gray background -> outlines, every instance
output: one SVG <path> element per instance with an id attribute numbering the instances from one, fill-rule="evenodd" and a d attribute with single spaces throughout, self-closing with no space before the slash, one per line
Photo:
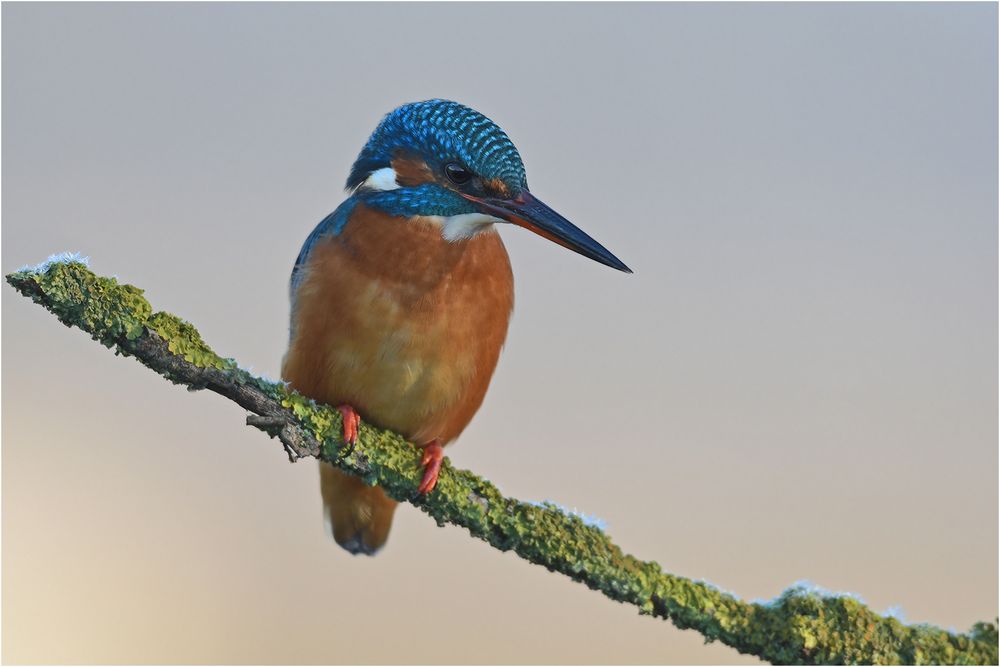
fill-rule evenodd
<path id="1" fill-rule="evenodd" d="M 908 619 L 961 629 L 997 615 L 997 9 L 995 4 L 292 5 L 22 4 L 3 4 L 3 272 L 65 249 L 90 255 L 94 269 L 144 287 L 153 305 L 191 319 L 217 350 L 276 378 L 287 337 L 287 275 L 304 236 L 339 202 L 350 163 L 381 116 L 399 103 L 438 96 L 461 100 L 495 119 L 520 147 L 534 192 L 608 246 L 637 272 L 620 275 L 518 229 L 503 229 L 518 283 L 510 338 L 485 405 L 450 455 L 520 498 L 554 500 L 606 519 L 611 535 L 630 552 L 750 598 L 770 598 L 799 578 L 862 595 L 878 611 L 898 604 Z M 8 662 L 748 662 L 747 658 L 656 621 L 402 507 L 387 549 L 374 560 L 351 558 L 323 535 L 316 468 L 286 463 L 279 446 L 242 426 L 243 411 L 213 396 L 186 393 L 70 330 L 3 287 L 3 661 Z"/>

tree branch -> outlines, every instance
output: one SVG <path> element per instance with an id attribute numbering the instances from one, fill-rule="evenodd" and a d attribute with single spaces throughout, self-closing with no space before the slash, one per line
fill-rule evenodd
<path id="1" fill-rule="evenodd" d="M 905 625 L 895 618 L 878 615 L 854 597 L 827 593 L 804 586 L 794 586 L 769 603 L 749 603 L 707 584 L 663 572 L 656 562 L 639 560 L 623 552 L 598 526 L 551 503 L 535 504 L 504 497 L 494 485 L 468 471 L 456 470 L 445 460 L 436 490 L 426 497 L 415 494 L 420 479 L 419 450 L 394 433 L 362 424 L 357 445 L 348 449 L 340 438 L 341 414 L 289 390 L 284 384 L 256 377 L 209 349 L 193 326 L 171 314 L 154 311 L 139 289 L 93 273 L 75 256 L 63 256 L 5 276 L 9 284 L 56 315 L 64 324 L 82 329 L 104 345 L 137 360 L 176 384 L 216 392 L 252 412 L 246 423 L 279 439 L 291 461 L 314 456 L 385 490 L 393 498 L 414 504 L 441 524 L 454 523 L 502 551 L 512 550 L 524 559 L 570 577 L 618 601 L 636 606 L 639 612 L 671 620 L 679 628 L 693 628 L 706 638 L 777 664 L 875 663 L 932 664 L 997 664 L 998 636 L 996 623 L 978 623 L 966 634 L 956 634 L 928 625 Z"/>

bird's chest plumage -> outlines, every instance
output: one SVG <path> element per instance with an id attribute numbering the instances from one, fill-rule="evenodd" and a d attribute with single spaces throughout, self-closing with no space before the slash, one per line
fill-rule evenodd
<path id="1" fill-rule="evenodd" d="M 445 443 L 458 435 L 481 404 L 505 338 L 513 300 L 512 276 L 507 255 L 499 236 L 491 230 L 459 242 L 444 241 L 439 227 L 430 222 L 397 219 L 359 205 L 341 234 L 319 241 L 310 254 L 294 298 L 292 339 L 282 373 L 294 388 L 318 400 L 332 404 L 349 403 L 367 420 L 397 431 L 420 443 L 439 438 Z"/>

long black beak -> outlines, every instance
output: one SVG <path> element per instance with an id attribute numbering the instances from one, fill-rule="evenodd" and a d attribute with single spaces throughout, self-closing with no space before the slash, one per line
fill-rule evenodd
<path id="1" fill-rule="evenodd" d="M 483 212 L 525 228 L 586 257 L 623 272 L 632 273 L 632 270 L 594 239 L 524 189 L 517 198 L 508 200 L 494 199 L 483 199 L 462 195 L 475 202 Z"/>

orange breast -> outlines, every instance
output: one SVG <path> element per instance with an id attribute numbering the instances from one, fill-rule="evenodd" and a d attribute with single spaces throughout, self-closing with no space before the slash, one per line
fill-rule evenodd
<path id="1" fill-rule="evenodd" d="M 293 337 L 283 366 L 283 376 L 297 390 L 326 404 L 350 404 L 370 423 L 399 432 L 420 445 L 438 437 L 444 444 L 458 436 L 481 404 L 504 342 L 513 303 L 513 282 L 508 257 L 499 235 L 490 229 L 464 241 L 450 242 L 443 239 L 439 227 L 434 223 L 394 218 L 359 204 L 341 234 L 321 241 L 312 249 L 295 297 Z"/>

